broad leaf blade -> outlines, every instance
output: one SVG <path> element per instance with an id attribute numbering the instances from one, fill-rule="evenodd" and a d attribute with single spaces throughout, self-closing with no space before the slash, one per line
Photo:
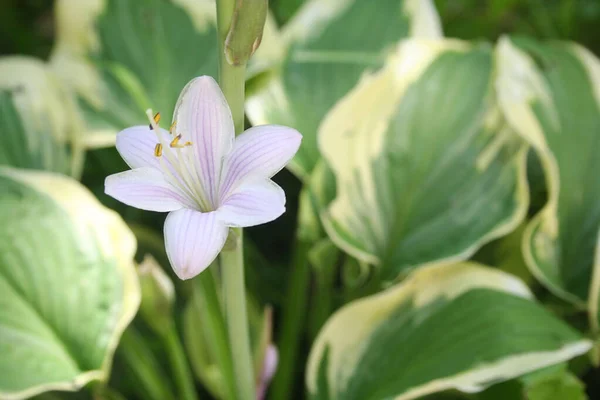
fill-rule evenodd
<path id="1" fill-rule="evenodd" d="M 89 192 L 72 179 L 52 174 L 4 168 L 0 170 L 0 227 L 0 304 L 0 397 L 23 398 L 49 390 L 76 390 L 91 380 L 106 379 L 109 372 L 113 353 L 121 334 L 136 312 L 139 302 L 139 289 L 133 265 L 135 239 L 118 215 L 102 206 Z"/>
<path id="2" fill-rule="evenodd" d="M 581 338 L 579 334 L 532 301 L 527 287 L 517 279 L 503 272 L 471 263 L 463 263 L 433 267 L 416 271 L 404 282 L 384 292 L 350 303 L 332 316 L 319 335 L 311 351 L 307 374 L 307 384 L 312 398 L 345 400 L 350 399 L 376 399 L 393 398 L 406 400 L 453 388 L 469 392 L 478 391 L 497 382 L 506 380 L 546 366 L 559 363 L 589 350 L 591 343 Z"/>
<path id="3" fill-rule="evenodd" d="M 57 43 L 52 56 L 52 64 L 61 77 L 78 91 L 88 127 L 87 145 L 91 147 L 113 145 L 116 132 L 128 126 L 146 123 L 145 110 L 151 108 L 162 113 L 169 120 L 180 91 L 190 79 L 200 75 L 217 75 L 217 48 L 214 3 L 206 1 L 168 0 L 107 0 L 100 3 L 95 0 L 59 0 L 56 5 L 58 33 Z"/>
<path id="4" fill-rule="evenodd" d="M 524 251 L 525 259 L 533 274 L 553 292 L 563 298 L 580 305 L 588 301 L 593 270 L 599 265 L 595 253 L 600 225 L 600 181 L 596 173 L 600 168 L 600 159 L 597 155 L 600 150 L 600 61 L 581 47 L 565 43 L 543 43 L 503 38 L 498 46 L 498 56 L 501 67 L 498 87 L 502 90 L 501 99 L 505 114 L 515 129 L 527 139 L 537 153 L 544 169 L 548 190 L 548 202 L 527 227 L 524 236 Z"/>
<path id="5" fill-rule="evenodd" d="M 0 165 L 4 165 L 22 168 L 46 170 L 63 173 L 77 177 L 81 171 L 83 156 L 81 140 L 83 125 L 77 109 L 74 96 L 65 88 L 49 67 L 40 60 L 21 56 L 0 57 L 0 135 L 3 139 L 3 145 L 0 149 Z"/>
<path id="6" fill-rule="evenodd" d="M 280 124 L 293 127 L 303 133 L 303 144 L 289 167 L 300 177 L 307 178 L 319 159 L 316 136 L 318 127 L 328 110 L 354 86 L 365 71 L 374 70 L 382 66 L 387 55 L 399 40 L 411 34 L 421 36 L 435 36 L 440 34 L 439 22 L 430 1 L 386 0 L 377 2 L 354 0 L 314 0 L 305 4 L 291 22 L 283 28 L 280 40 L 287 48 L 279 66 L 275 68 L 270 80 L 259 91 L 252 94 L 248 100 L 246 110 L 249 118 L 254 125 L 265 124 Z"/>
<path id="7" fill-rule="evenodd" d="M 447 259 L 465 259 L 484 243 L 513 230 L 524 217 L 528 202 L 525 173 L 525 143 L 513 132 L 500 115 L 492 87 L 492 52 L 486 47 L 472 48 L 464 43 L 452 41 L 410 41 L 403 42 L 398 54 L 390 59 L 385 68 L 376 74 L 367 77 L 331 111 L 319 130 L 320 150 L 335 174 L 337 185 L 336 198 L 324 215 L 325 228 L 336 244 L 355 257 L 379 265 L 383 279 L 393 279 L 413 268 Z"/>

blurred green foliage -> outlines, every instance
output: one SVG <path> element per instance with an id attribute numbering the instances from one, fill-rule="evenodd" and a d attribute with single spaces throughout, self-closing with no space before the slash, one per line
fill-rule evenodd
<path id="1" fill-rule="evenodd" d="M 442 20 L 446 36 L 467 39 L 495 40 L 503 33 L 517 33 L 530 35 L 544 39 L 566 39 L 578 42 L 600 55 L 600 1 L 592 0 L 436 0 L 435 3 Z M 53 31 L 52 0 L 0 0 L 0 54 L 28 54 L 44 57 L 49 54 L 53 41 Z M 270 0 L 270 7 L 280 25 L 287 22 L 306 0 Z"/>
<path id="2" fill-rule="evenodd" d="M 472 40 L 494 41 L 504 33 L 524 34 L 543 39 L 560 39 L 577 41 L 600 56 L 600 0 L 436 0 L 435 4 L 440 15 L 446 36 Z M 247 281 L 251 292 L 256 294 L 261 304 L 272 303 L 276 308 L 281 307 L 285 297 L 285 283 L 289 270 L 283 267 L 290 262 L 299 196 L 301 185 L 298 179 L 287 170 L 283 170 L 274 179 L 286 191 L 288 212 L 281 218 L 268 225 L 247 229 L 249 265 Z M 0 55 L 15 54 L 28 54 L 47 59 L 54 37 L 53 0 L 0 0 Z M 104 194 L 104 180 L 106 176 L 126 169 L 126 165 L 114 148 L 88 151 L 82 182 L 107 206 L 117 211 L 131 226 L 139 241 L 138 260 L 147 252 L 152 253 L 162 265 L 167 265 L 161 235 L 165 214 L 144 212 L 120 203 Z M 504 259 L 510 248 L 518 246 L 521 232 L 517 230 L 514 235 L 483 248 L 475 258 L 480 261 Z M 270 0 L 270 7 L 279 25 L 286 23 L 306 0 Z M 592 369 L 584 378 L 590 398 L 598 398 L 598 370 Z M 543 188 L 535 187 L 535 194 L 539 193 L 540 200 L 535 195 L 529 215 L 534 215 L 545 202 Z M 493 390 L 489 391 L 489 398 L 506 398 L 507 383 L 495 391 L 502 394 L 498 397 L 493 397 Z M 530 280 L 529 273 L 523 268 L 515 272 L 508 266 L 504 269 Z M 178 290 L 184 303 L 187 284 L 178 282 Z M 124 354 L 119 354 L 116 360 L 116 368 L 123 368 Z M 138 322 L 139 336 L 146 337 L 143 325 Z M 114 381 L 124 380 L 122 374 L 113 374 Z M 308 352 L 310 344 L 304 342 L 302 352 Z M 465 398 L 453 393 L 446 398 Z M 543 395 L 537 394 L 535 399 L 543 399 Z M 97 398 L 111 398 L 107 394 Z M 304 379 L 298 374 L 299 383 Z M 538 165 L 534 159 L 531 164 Z"/>

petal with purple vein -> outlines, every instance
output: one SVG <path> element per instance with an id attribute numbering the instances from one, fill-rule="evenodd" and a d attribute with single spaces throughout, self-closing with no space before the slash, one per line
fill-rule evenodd
<path id="1" fill-rule="evenodd" d="M 217 217 L 217 212 L 203 213 L 187 209 L 183 209 L 169 213 L 164 226 L 165 245 L 168 257 L 172 267 L 177 276 L 183 280 L 193 278 L 207 268 L 214 260 L 222 248 L 228 235 L 228 229 Z"/>

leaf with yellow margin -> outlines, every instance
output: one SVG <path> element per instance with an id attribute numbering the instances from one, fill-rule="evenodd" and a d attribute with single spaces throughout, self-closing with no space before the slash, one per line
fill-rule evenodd
<path id="1" fill-rule="evenodd" d="M 0 57 L 0 136 L 3 140 L 3 144 L 0 148 L 0 164 L 20 168 L 39 169 L 63 173 L 76 177 L 80 175 L 83 162 L 83 152 L 82 137 L 83 125 L 77 106 L 75 97 L 62 83 L 45 62 L 32 57 L 20 56 Z"/>
<path id="2" fill-rule="evenodd" d="M 548 192 L 548 202 L 527 227 L 523 238 L 523 250 L 527 264 L 533 274 L 555 294 L 584 308 L 588 302 L 593 321 L 597 319 L 599 283 L 598 270 L 600 266 L 597 254 L 598 231 L 600 227 L 600 156 L 600 61 L 588 51 L 577 45 L 569 43 L 542 43 L 531 40 L 506 38 L 500 40 L 496 50 L 499 68 L 498 83 L 499 99 L 506 117 L 516 131 L 526 139 L 537 153 L 544 170 Z M 597 327 L 597 321 L 591 324 Z"/>
<path id="3" fill-rule="evenodd" d="M 310 353 L 306 377 L 310 398 L 324 400 L 377 400 L 386 399 L 407 400 L 450 389 L 456 389 L 466 392 L 477 392 L 489 386 L 547 366 L 557 364 L 589 351 L 592 342 L 581 338 L 580 334 L 534 302 L 527 286 L 517 278 L 501 271 L 473 263 L 439 265 L 415 271 L 403 282 L 381 293 L 349 303 L 331 317 L 319 334 Z"/>
<path id="4" fill-rule="evenodd" d="M 463 42 L 448 40 L 429 41 L 412 39 L 404 42 L 382 70 L 366 77 L 329 113 L 319 129 L 320 150 L 335 175 L 337 185 L 336 198 L 323 215 L 324 225 L 329 235 L 337 245 L 355 257 L 378 266 L 383 279 L 394 279 L 412 269 L 443 260 L 465 260 L 483 244 L 515 229 L 526 214 L 528 195 L 525 170 L 526 143 L 506 124 L 495 101 L 492 52 L 487 46 L 473 47 Z"/>
<path id="5" fill-rule="evenodd" d="M 1 167 L 0 173 L 0 309 L 0 399 L 22 399 L 50 390 L 74 391 L 93 380 L 108 380 L 113 354 L 122 333 L 136 313 L 140 300 L 139 286 L 133 262 L 136 244 L 134 236 L 119 215 L 103 206 L 89 191 L 71 178 L 46 172 L 37 172 Z"/>
<path id="6" fill-rule="evenodd" d="M 259 65 L 273 65 L 270 72 L 265 74 L 266 81 L 257 89 L 251 92 L 246 105 L 246 112 L 252 124 L 280 124 L 293 127 L 303 134 L 302 146 L 288 167 L 299 177 L 306 180 L 319 159 L 317 144 L 317 131 L 320 123 L 331 107 L 357 83 L 363 73 L 380 68 L 399 40 L 408 37 L 441 37 L 441 27 L 432 0 L 383 0 L 379 1 L 347 0 L 312 0 L 305 3 L 280 32 L 265 32 L 264 38 L 278 45 L 268 47 L 274 51 L 257 53 L 255 62 Z M 271 38 L 274 34 L 277 40 Z"/>
<path id="7" fill-rule="evenodd" d="M 208 0 L 58 0 L 55 5 L 57 38 L 51 57 L 51 64 L 64 81 L 78 92 L 81 105 L 87 124 L 86 146 L 91 147 L 114 146 L 116 132 L 132 125 L 148 123 L 144 111 L 150 107 L 162 113 L 169 120 L 181 89 L 192 78 L 201 75 L 216 75 L 218 57 L 215 21 L 215 2 Z"/>

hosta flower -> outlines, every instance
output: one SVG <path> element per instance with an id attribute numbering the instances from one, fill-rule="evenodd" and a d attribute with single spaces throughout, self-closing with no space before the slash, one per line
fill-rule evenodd
<path id="1" fill-rule="evenodd" d="M 150 118 L 150 125 L 130 127 L 117 134 L 116 148 L 132 170 L 108 176 L 105 183 L 105 193 L 126 204 L 149 211 L 169 212 L 164 226 L 165 246 L 172 268 L 181 279 L 188 279 L 202 272 L 216 257 L 224 245 L 230 227 L 248 227 L 272 221 L 285 212 L 285 193 L 270 178 L 287 164 L 299 148 L 301 136 L 296 130 L 281 126 L 269 125 L 250 128 L 236 138 L 230 110 L 220 88 L 212 78 L 204 76 L 193 80 L 183 89 L 176 106 L 170 131 L 158 128 L 159 115 Z"/>

